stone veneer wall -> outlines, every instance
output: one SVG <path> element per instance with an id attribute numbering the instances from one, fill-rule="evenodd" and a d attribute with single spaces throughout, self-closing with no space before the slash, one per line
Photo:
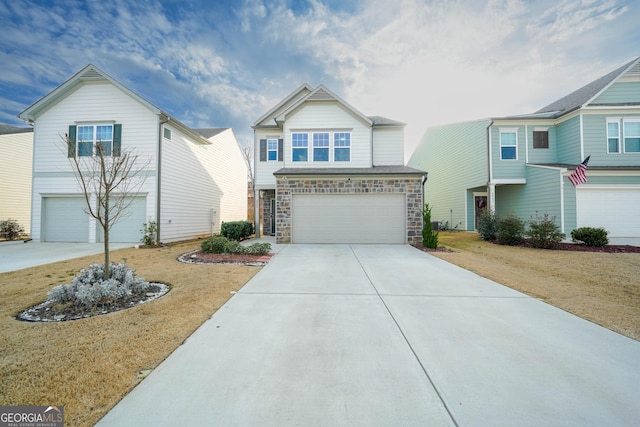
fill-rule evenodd
<path id="1" fill-rule="evenodd" d="M 262 194 L 262 235 L 269 236 L 273 234 L 273 230 L 271 230 L 271 201 L 275 196 L 275 190 L 265 190 Z"/>
<path id="2" fill-rule="evenodd" d="M 421 233 L 422 229 L 422 210 L 423 206 L 421 182 L 422 176 L 418 177 L 396 177 L 392 178 L 374 177 L 353 178 L 349 181 L 345 178 L 322 179 L 314 178 L 287 178 L 277 177 L 276 198 L 276 243 L 281 244 L 291 243 L 292 236 L 291 225 L 292 194 L 350 194 L 373 193 L 404 193 L 406 197 L 406 242 L 410 244 L 421 243 L 422 239 Z"/>

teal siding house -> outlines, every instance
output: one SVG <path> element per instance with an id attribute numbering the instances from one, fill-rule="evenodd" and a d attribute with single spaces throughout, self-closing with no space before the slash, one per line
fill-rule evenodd
<path id="1" fill-rule="evenodd" d="M 432 220 L 448 223 L 449 227 L 461 230 L 475 230 L 478 215 L 488 208 L 501 218 L 512 213 L 524 219 L 548 213 L 568 236 L 574 228 L 585 226 L 603 227 L 608 230 L 611 242 L 622 243 L 640 238 L 640 92 L 640 61 L 639 57 L 551 104 L 531 114 L 473 121 L 429 128 L 409 161 L 408 166 L 429 172 L 425 186 L 425 200 L 432 208 Z M 590 159 L 586 172 L 587 182 L 574 186 L 567 178 L 588 155 Z"/>

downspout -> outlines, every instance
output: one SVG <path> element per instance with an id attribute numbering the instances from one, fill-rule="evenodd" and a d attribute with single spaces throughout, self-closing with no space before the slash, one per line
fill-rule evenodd
<path id="1" fill-rule="evenodd" d="M 495 213 L 495 187 L 492 182 L 493 178 L 492 173 L 492 151 L 491 128 L 495 122 L 491 119 L 486 130 L 487 134 L 488 154 L 488 169 L 489 180 L 487 184 L 488 196 L 488 205 L 490 213 Z"/>
<path id="2" fill-rule="evenodd" d="M 157 169 L 156 194 L 156 209 L 157 243 L 159 244 L 161 241 L 161 175 L 162 153 L 163 125 L 169 122 L 171 118 L 167 117 L 163 122 L 162 119 L 162 115 L 159 115 L 160 118 L 158 130 L 157 164 L 156 171 Z"/>

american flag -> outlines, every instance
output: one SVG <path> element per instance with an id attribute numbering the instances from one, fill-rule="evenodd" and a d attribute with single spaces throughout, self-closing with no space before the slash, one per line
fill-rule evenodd
<path id="1" fill-rule="evenodd" d="M 581 164 L 577 166 L 577 167 L 571 174 L 568 178 L 571 183 L 575 186 L 582 184 L 587 182 L 586 171 L 587 165 L 590 159 L 590 154 Z"/>

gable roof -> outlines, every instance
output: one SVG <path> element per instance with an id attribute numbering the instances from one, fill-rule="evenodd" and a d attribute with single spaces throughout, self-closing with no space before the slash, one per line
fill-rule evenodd
<path id="1" fill-rule="evenodd" d="M 33 132 L 33 128 L 22 128 L 2 123 L 0 123 L 0 135 L 14 134 L 23 133 Z"/>
<path id="2" fill-rule="evenodd" d="M 304 83 L 295 90 L 285 97 L 285 98 L 254 122 L 254 128 L 259 127 L 265 126 L 260 124 L 268 119 L 274 118 L 284 109 L 289 105 L 294 102 L 298 99 L 306 94 L 310 93 L 313 89 L 306 83 Z M 271 125 L 271 126 L 275 126 L 275 123 Z"/>
<path id="3" fill-rule="evenodd" d="M 552 103 L 535 112 L 535 114 L 542 114 L 547 116 L 545 117 L 555 118 L 568 113 L 584 106 L 601 93 L 622 76 L 627 73 L 639 74 L 640 72 L 634 69 L 640 65 L 640 56 L 622 66 Z"/>
<path id="4" fill-rule="evenodd" d="M 20 113 L 18 117 L 27 122 L 32 123 L 41 114 L 51 106 L 63 99 L 79 86 L 87 82 L 97 82 L 104 81 L 108 82 L 141 104 L 159 117 L 162 122 L 169 122 L 202 144 L 211 144 L 208 140 L 187 126 L 163 111 L 104 72 L 93 64 L 88 64 L 74 75 L 56 88 Z"/>
<path id="5" fill-rule="evenodd" d="M 361 113 L 338 96 L 322 85 L 319 85 L 318 87 L 305 96 L 289 106 L 286 110 L 282 111 L 275 119 L 277 123 L 284 121 L 287 115 L 294 111 L 304 103 L 311 102 L 316 102 L 335 101 L 342 106 L 349 112 L 360 119 L 365 123 L 369 125 L 374 125 L 371 119 Z"/>
<path id="6" fill-rule="evenodd" d="M 208 139 L 223 132 L 230 128 L 204 128 L 200 129 L 194 129 L 195 133 L 196 132 L 206 139 Z"/>

